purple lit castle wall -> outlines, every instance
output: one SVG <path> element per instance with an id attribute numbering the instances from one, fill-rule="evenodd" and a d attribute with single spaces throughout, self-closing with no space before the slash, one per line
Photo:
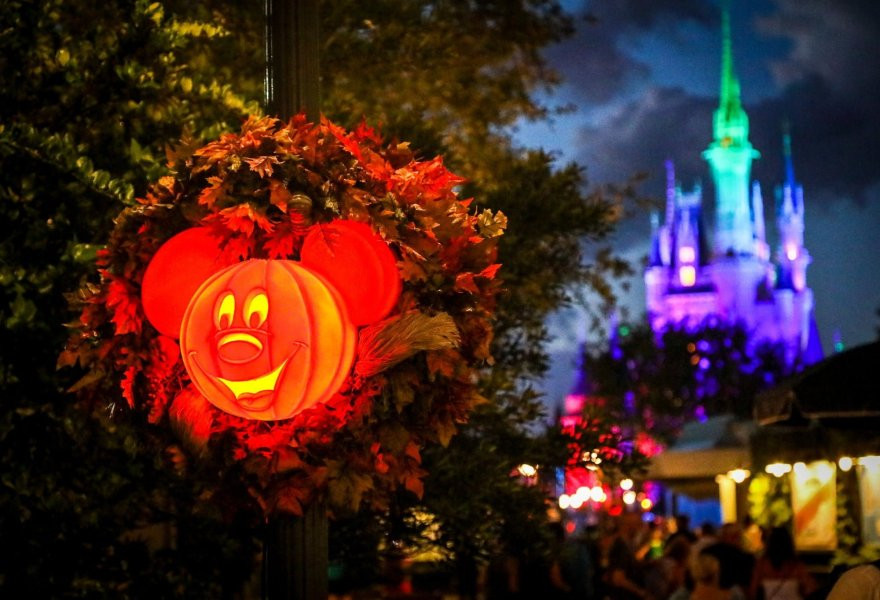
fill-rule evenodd
<path id="1" fill-rule="evenodd" d="M 711 168 L 715 190 L 715 225 L 711 247 L 702 220 L 702 191 L 699 185 L 686 192 L 676 183 L 672 161 L 667 161 L 666 217 L 661 225 L 658 215 L 652 215 L 653 237 L 651 254 L 645 274 L 647 312 L 653 329 L 658 332 L 669 323 L 698 323 L 710 315 L 744 323 L 752 335 L 752 342 L 780 342 L 785 345 L 787 362 L 811 363 L 823 357 L 813 316 L 813 294 L 806 281 L 806 271 L 811 259 L 804 245 L 804 208 L 802 187 L 795 181 L 789 134 L 784 135 L 786 175 L 784 184 L 777 191 L 777 220 L 779 246 L 773 258 L 766 240 L 763 201 L 759 182 L 750 183 L 751 162 L 760 156 L 748 140 L 749 121 L 741 105 L 739 83 L 734 74 L 728 17 L 725 13 L 723 21 L 723 47 L 720 103 L 713 120 L 713 140 L 703 154 Z"/>

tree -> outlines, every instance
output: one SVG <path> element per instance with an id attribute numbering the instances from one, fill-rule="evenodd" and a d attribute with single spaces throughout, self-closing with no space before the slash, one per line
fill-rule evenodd
<path id="1" fill-rule="evenodd" d="M 771 387 L 792 372 L 786 364 L 782 345 L 763 342 L 754 345 L 744 324 L 726 322 L 711 316 L 696 326 L 670 323 L 657 336 L 646 323 L 636 326 L 622 325 L 617 329 L 607 350 L 585 357 L 585 366 L 596 395 L 605 399 L 620 418 L 667 442 L 673 440 L 683 424 L 694 419 L 724 414 L 733 414 L 743 418 L 751 418 L 753 398 L 758 391 Z"/>
<path id="2" fill-rule="evenodd" d="M 65 391 L 78 377 L 75 371 L 53 371 L 65 335 L 59 325 L 70 319 L 61 295 L 79 286 L 118 212 L 164 173 L 164 150 L 178 143 L 194 145 L 235 128 L 248 113 L 259 113 L 262 70 L 262 13 L 252 5 L 215 1 L 200 3 L 117 0 L 99 5 L 78 0 L 54 0 L 42 3 L 10 2 L 0 16 L 0 216 L 6 225 L 0 245 L 0 314 L 4 343 L 0 351 L 0 385 L 5 399 L 0 430 L 4 488 L 0 493 L 5 537 L 27 541 L 4 551 L 5 587 L 29 584 L 34 595 L 130 593 L 149 588 L 161 596 L 214 596 L 240 588 L 252 570 L 240 557 L 253 555 L 259 512 L 233 462 L 215 456 L 230 487 L 223 495 L 208 497 L 207 477 L 165 426 L 149 427 L 145 415 L 115 409 L 112 401 L 93 414 L 75 408 Z M 349 126 L 365 118 L 382 124 L 386 134 L 410 142 L 425 157 L 442 153 L 450 166 L 468 179 L 467 194 L 510 215 L 510 235 L 501 249 L 507 292 L 499 305 L 493 368 L 486 368 L 483 392 L 489 400 L 446 451 L 425 458 L 437 475 L 433 507 L 458 545 L 480 514 L 475 497 L 469 519 L 454 521 L 455 505 L 442 481 L 468 482 L 455 472 L 479 451 L 486 493 L 518 493 L 507 474 L 534 447 L 530 428 L 540 417 L 540 403 L 526 384 L 546 368 L 544 315 L 571 301 L 578 285 L 603 285 L 602 272 L 623 268 L 607 253 L 587 267 L 580 240 L 601 238 L 614 225 L 619 197 L 583 193 L 586 183 L 575 165 L 556 170 L 547 154 L 514 148 L 505 128 L 520 118 L 542 118 L 550 110 L 534 102 L 532 92 L 559 80 L 541 59 L 540 49 L 570 34 L 573 24 L 557 2 L 548 0 L 469 2 L 463 0 L 358 2 L 337 0 L 322 4 L 324 112 Z M 157 525 L 175 527 L 178 546 L 147 555 L 144 530 Z M 491 514 L 478 553 L 488 549 L 498 529 L 517 522 L 515 514 Z M 540 499 L 531 492 L 528 501 L 508 503 L 523 514 L 539 507 Z"/>

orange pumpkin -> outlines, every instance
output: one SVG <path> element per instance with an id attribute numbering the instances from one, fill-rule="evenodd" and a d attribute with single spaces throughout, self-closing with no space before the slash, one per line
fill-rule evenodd
<path id="1" fill-rule="evenodd" d="M 252 259 L 229 267 L 208 278 L 193 295 L 182 320 L 180 331 L 181 355 L 194 384 L 205 397 L 221 410 L 245 418 L 264 420 L 285 419 L 328 399 L 339 389 L 350 370 L 355 348 L 356 331 L 340 293 L 321 276 L 293 261 Z"/>
<path id="2" fill-rule="evenodd" d="M 377 321 L 387 315 L 398 299 L 401 289 L 401 281 L 395 258 L 384 241 L 374 233 L 368 224 L 347 220 L 337 220 L 326 224 L 315 226 L 304 240 L 301 252 L 301 261 L 303 265 L 334 283 L 344 298 L 353 322 L 357 325 L 363 325 Z"/>
<path id="3" fill-rule="evenodd" d="M 178 338 L 181 320 L 191 297 L 205 279 L 236 261 L 220 252 L 219 241 L 207 228 L 198 227 L 185 230 L 166 241 L 147 266 L 142 282 L 142 301 L 145 315 L 159 332 L 171 338 Z"/>

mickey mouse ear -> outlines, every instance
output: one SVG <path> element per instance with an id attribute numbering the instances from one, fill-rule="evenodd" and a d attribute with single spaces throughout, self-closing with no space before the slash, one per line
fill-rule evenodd
<path id="1" fill-rule="evenodd" d="M 150 322 L 160 333 L 175 339 L 179 337 L 182 318 L 191 298 L 201 284 L 212 274 L 231 264 L 229 258 L 222 257 L 217 237 L 212 236 L 209 229 L 202 227 L 188 229 L 172 237 L 161 246 L 148 264 L 141 286 L 141 297 L 145 315 Z"/>
<path id="2" fill-rule="evenodd" d="M 392 309 L 400 294 L 401 282 L 394 255 L 386 243 L 366 224 L 353 221 L 339 220 L 327 224 L 314 226 L 304 240 L 301 252 L 301 263 L 329 280 L 345 300 L 352 322 L 359 326 L 380 320 Z"/>

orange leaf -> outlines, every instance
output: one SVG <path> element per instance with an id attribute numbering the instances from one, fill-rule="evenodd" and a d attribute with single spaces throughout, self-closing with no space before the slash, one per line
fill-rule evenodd
<path id="1" fill-rule="evenodd" d="M 419 478 L 414 476 L 407 476 L 404 481 L 405 488 L 409 491 L 416 495 L 420 499 L 422 499 L 424 492 L 424 485 L 423 481 Z"/>

